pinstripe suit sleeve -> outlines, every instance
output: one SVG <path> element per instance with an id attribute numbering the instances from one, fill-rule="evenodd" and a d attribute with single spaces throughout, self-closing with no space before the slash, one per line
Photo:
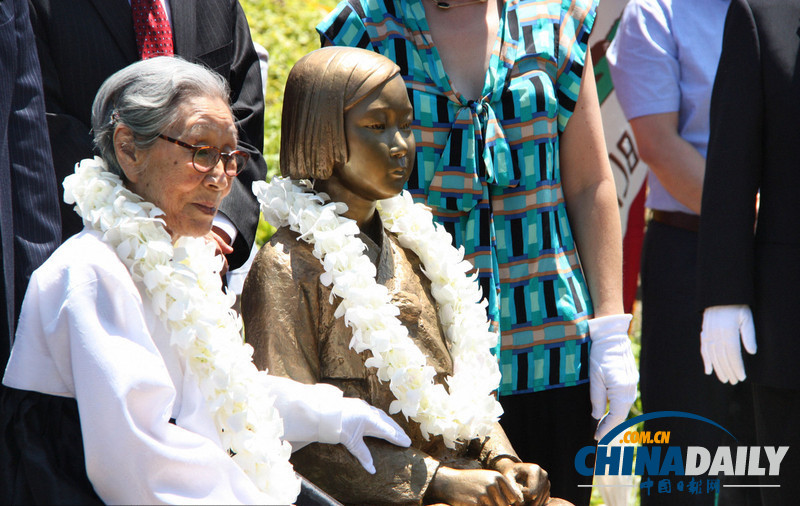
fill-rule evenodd
<path id="1" fill-rule="evenodd" d="M 41 264 L 60 243 L 60 221 L 55 180 L 46 125 L 42 85 L 34 38 L 29 20 L 27 2 L 23 0 L 14 0 L 17 14 L 15 21 L 17 37 L 17 73 L 11 99 L 8 132 L 10 156 L 14 241 L 15 303 L 15 314 L 18 314 L 26 287 L 32 271 Z"/>

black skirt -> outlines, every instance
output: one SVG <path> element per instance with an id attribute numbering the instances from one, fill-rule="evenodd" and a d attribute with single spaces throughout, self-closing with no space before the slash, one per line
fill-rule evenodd
<path id="1" fill-rule="evenodd" d="M 0 428 L 2 432 L 0 439 L 0 504 L 103 504 L 95 492 L 86 473 L 84 453 L 77 403 L 74 399 L 9 388 L 0 385 Z"/>

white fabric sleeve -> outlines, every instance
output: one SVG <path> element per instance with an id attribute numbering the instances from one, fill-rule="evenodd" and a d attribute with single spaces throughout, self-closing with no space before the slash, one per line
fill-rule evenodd
<path id="1" fill-rule="evenodd" d="M 641 116 L 680 111 L 680 68 L 677 45 L 671 34 L 671 22 L 660 2 L 655 0 L 632 0 L 625 8 L 616 33 L 606 54 L 617 98 L 628 120 Z"/>
<path id="2" fill-rule="evenodd" d="M 176 392 L 164 361 L 147 329 L 141 298 L 131 279 L 92 267 L 69 269 L 68 281 L 39 291 L 38 309 L 43 330 L 47 335 L 66 336 L 74 381 L 74 390 L 79 409 L 88 476 L 99 496 L 107 503 L 143 504 L 148 503 L 212 503 L 223 504 L 246 503 L 266 503 L 266 498 L 215 440 L 169 423 Z"/>

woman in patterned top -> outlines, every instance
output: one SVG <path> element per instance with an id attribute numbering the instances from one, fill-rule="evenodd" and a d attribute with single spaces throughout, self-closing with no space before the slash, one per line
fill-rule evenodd
<path id="1" fill-rule="evenodd" d="M 593 430 L 598 438 L 625 419 L 635 396 L 638 377 L 627 336 L 630 315 L 623 314 L 621 295 L 621 237 L 615 187 L 607 157 L 587 40 L 595 17 L 596 3 L 588 0 L 345 0 L 317 27 L 323 44 L 363 47 L 381 53 L 399 64 L 414 111 L 413 127 L 416 141 L 416 163 L 407 187 L 418 201 L 426 203 L 474 264 L 490 307 L 490 318 L 500 330 L 498 352 L 503 376 L 500 393 L 505 413 L 502 422 L 521 458 L 541 464 L 553 479 L 553 494 L 586 505 L 590 489 L 576 487 L 592 480 L 577 475 L 573 461 L 578 449 L 590 443 Z M 598 427 L 591 417 L 602 418 L 609 400 L 609 413 Z"/>

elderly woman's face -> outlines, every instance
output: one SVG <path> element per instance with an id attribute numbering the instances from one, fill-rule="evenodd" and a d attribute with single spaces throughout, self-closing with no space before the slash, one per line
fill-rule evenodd
<path id="1" fill-rule="evenodd" d="M 165 220 L 167 227 L 174 238 L 181 236 L 202 236 L 209 232 L 214 217 L 223 198 L 229 193 L 233 178 L 224 173 L 222 160 L 208 173 L 200 173 L 193 166 L 193 151 L 159 138 L 153 146 L 143 152 L 143 159 L 135 178 L 131 178 L 131 189 L 146 200 L 155 204 L 165 212 Z M 237 133 L 229 107 L 222 99 L 209 97 L 199 97 L 180 106 L 182 121 L 164 134 L 191 145 L 209 145 L 226 152 L 236 149 Z"/>

